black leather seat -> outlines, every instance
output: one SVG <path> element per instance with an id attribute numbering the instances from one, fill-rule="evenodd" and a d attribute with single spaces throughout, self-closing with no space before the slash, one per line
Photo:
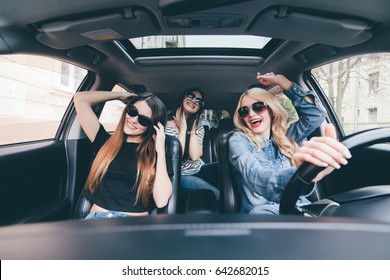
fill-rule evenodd
<path id="1" fill-rule="evenodd" d="M 218 130 L 216 134 L 216 146 L 220 176 L 221 184 L 221 202 L 222 212 L 227 213 L 238 213 L 240 209 L 240 204 L 241 202 L 238 188 L 235 181 L 233 173 L 232 167 L 229 161 L 229 147 L 228 140 L 234 128 L 233 120 L 230 117 L 225 119 L 221 119 L 219 123 Z"/>
<path id="2" fill-rule="evenodd" d="M 180 184 L 181 172 L 181 146 L 179 141 L 177 138 L 166 135 L 166 159 L 167 167 L 170 179 L 172 183 L 173 188 L 172 195 L 167 205 L 163 208 L 155 209 L 151 214 L 158 213 L 163 213 L 172 214 L 176 213 L 177 203 L 177 196 L 178 188 Z M 85 218 L 88 214 L 93 204 L 85 196 L 85 188 L 83 188 L 76 205 L 74 213 L 74 219 L 81 219 Z"/>
<path id="3" fill-rule="evenodd" d="M 217 151 L 216 149 L 217 143 L 216 143 L 218 135 L 218 130 L 219 129 L 214 127 L 209 130 L 210 144 L 211 146 L 212 162 L 217 162 L 218 160 Z"/>
<path id="4" fill-rule="evenodd" d="M 74 215 L 74 219 L 84 219 L 89 213 L 92 206 L 92 202 L 85 197 L 85 193 L 86 191 L 84 187 L 79 197 L 75 208 Z"/>
<path id="5" fill-rule="evenodd" d="M 216 152 L 215 148 L 215 144 L 213 140 L 216 139 L 212 136 L 215 134 L 215 128 L 209 128 L 209 126 L 204 126 L 205 133 L 203 141 L 203 150 L 202 159 L 205 163 L 209 163 L 216 162 L 217 160 Z"/>

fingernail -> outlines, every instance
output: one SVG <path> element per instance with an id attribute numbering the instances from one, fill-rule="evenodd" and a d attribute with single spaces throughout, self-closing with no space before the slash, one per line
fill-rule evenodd
<path id="1" fill-rule="evenodd" d="M 337 163 L 335 163 L 334 166 L 336 169 L 340 169 L 342 167 Z"/>
<path id="2" fill-rule="evenodd" d="M 345 157 L 349 159 L 349 158 L 353 157 L 352 156 L 349 150 L 344 150 L 343 153 Z"/>
<path id="3" fill-rule="evenodd" d="M 348 164 L 348 162 L 344 157 L 341 161 L 341 164 L 346 165 Z"/>

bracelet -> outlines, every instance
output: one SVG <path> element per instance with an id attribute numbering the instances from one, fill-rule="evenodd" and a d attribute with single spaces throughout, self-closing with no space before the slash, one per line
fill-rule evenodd
<path id="1" fill-rule="evenodd" d="M 194 129 L 196 130 L 187 131 L 187 134 L 194 135 L 192 134 L 198 135 L 198 130 Z"/>

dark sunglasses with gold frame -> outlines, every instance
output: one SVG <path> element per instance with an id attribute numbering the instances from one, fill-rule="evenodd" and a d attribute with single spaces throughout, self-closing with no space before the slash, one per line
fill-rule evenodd
<path id="1" fill-rule="evenodd" d="M 258 101 L 260 102 L 256 102 L 251 105 L 252 109 L 255 113 L 261 113 L 267 108 L 267 104 L 264 102 L 262 102 Z M 249 115 L 250 109 L 248 106 L 243 106 L 238 109 L 238 113 L 240 117 L 240 118 L 244 119 L 245 118 Z"/>
<path id="2" fill-rule="evenodd" d="M 196 97 L 194 93 L 193 92 L 189 92 L 185 94 L 186 99 L 189 100 L 193 101 L 194 102 L 200 107 L 204 106 L 204 102 L 202 98 Z"/>
<path id="3" fill-rule="evenodd" d="M 152 123 L 152 121 L 149 117 L 139 114 L 138 109 L 133 105 L 135 104 L 129 103 L 126 108 L 126 112 L 130 117 L 134 117 L 138 116 L 138 120 L 139 124 L 145 127 L 149 127 Z"/>

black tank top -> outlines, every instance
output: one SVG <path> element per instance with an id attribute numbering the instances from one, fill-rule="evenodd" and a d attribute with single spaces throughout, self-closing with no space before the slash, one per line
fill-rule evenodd
<path id="1" fill-rule="evenodd" d="M 140 200 L 135 203 L 136 193 L 138 186 L 134 186 L 136 180 L 137 168 L 137 158 L 135 152 L 138 146 L 138 143 L 129 143 L 124 141 L 122 146 L 118 154 L 110 164 L 106 173 L 102 180 L 93 193 L 87 192 L 87 197 L 96 204 L 101 207 L 111 211 L 132 212 L 139 213 L 147 211 L 150 212 L 155 206 L 153 199 L 149 198 L 149 202 L 147 206 L 144 206 Z M 108 134 L 101 124 L 100 127 L 92 146 L 93 151 L 96 156 L 98 151 L 109 138 L 111 134 Z"/>

